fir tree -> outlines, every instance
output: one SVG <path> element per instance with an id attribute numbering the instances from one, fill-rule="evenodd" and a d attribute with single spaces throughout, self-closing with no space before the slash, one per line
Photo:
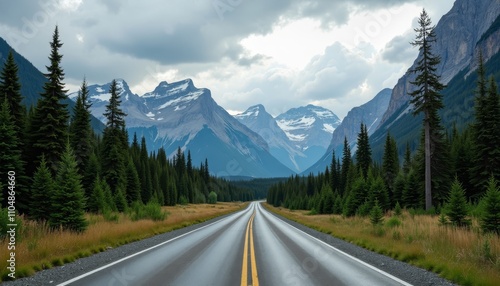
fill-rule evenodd
<path id="1" fill-rule="evenodd" d="M 20 142 L 24 142 L 24 135 L 26 115 L 26 108 L 22 103 L 23 97 L 21 94 L 21 86 L 18 74 L 18 67 L 14 59 L 13 52 L 10 51 L 6 61 L 2 70 L 0 73 L 0 100 L 6 98 L 13 121 L 17 137 L 19 138 Z"/>
<path id="2" fill-rule="evenodd" d="M 30 164 L 30 166 L 38 166 L 42 154 L 44 154 L 48 167 L 52 169 L 54 174 L 61 156 L 65 149 L 68 131 L 68 123 L 69 115 L 66 104 L 62 102 L 67 98 L 66 94 L 67 90 L 64 89 L 64 73 L 62 67 L 60 66 L 62 57 L 59 51 L 63 44 L 60 42 L 58 29 L 57 25 L 53 35 L 53 39 L 50 44 L 51 48 L 51 53 L 49 57 L 50 63 L 47 67 L 48 73 L 45 75 L 47 79 L 35 110 L 33 119 L 30 125 L 30 138 L 29 147 L 31 156 L 34 160 L 34 164 Z M 35 170 L 31 168 L 30 173 Z"/>
<path id="3" fill-rule="evenodd" d="M 343 194 L 346 192 L 346 188 L 348 179 L 349 169 L 351 165 L 352 161 L 351 160 L 351 154 L 349 145 L 346 137 L 345 136 L 344 143 L 342 161 L 342 169 L 341 173 L 340 190 L 341 194 Z"/>
<path id="4" fill-rule="evenodd" d="M 371 222 L 373 226 L 381 225 L 383 223 L 384 217 L 383 211 L 381 207 L 379 205 L 378 201 L 376 200 L 373 207 L 370 212 L 370 222 Z"/>
<path id="5" fill-rule="evenodd" d="M 369 142 L 369 137 L 366 125 L 362 123 L 360 127 L 360 132 L 358 135 L 357 144 L 356 159 L 359 170 L 364 179 L 367 179 L 368 175 L 368 170 L 371 164 L 371 148 Z"/>
<path id="6" fill-rule="evenodd" d="M 487 191 L 483 199 L 485 207 L 482 215 L 480 219 L 480 224 L 483 231 L 488 232 L 492 232 L 500 235 L 500 190 L 495 179 L 491 177 L 488 183 Z"/>
<path id="7" fill-rule="evenodd" d="M 449 220 L 453 225 L 460 226 L 466 226 L 470 225 L 470 220 L 467 219 L 468 212 L 467 207 L 467 202 L 465 192 L 457 178 L 456 177 L 452 184 L 449 198 L 446 207 L 446 214 Z"/>
<path id="8" fill-rule="evenodd" d="M 88 102 L 88 94 L 89 92 L 85 78 L 79 91 L 70 126 L 70 142 L 75 154 L 80 174 L 84 173 L 88 161 L 91 153 L 92 145 L 91 147 L 92 130 L 90 122 L 91 116 L 90 107 L 92 106 Z"/>
<path id="9" fill-rule="evenodd" d="M 103 189 L 102 186 L 103 185 L 99 176 L 96 176 L 93 184 L 93 188 L 91 193 L 87 201 L 87 210 L 94 213 L 103 212 L 105 208 L 105 202 L 106 202 Z"/>
<path id="10" fill-rule="evenodd" d="M 385 185 L 387 189 L 389 195 L 395 202 L 394 197 L 395 190 L 394 189 L 394 182 L 399 172 L 399 163 L 397 147 L 395 139 L 388 133 L 386 137 L 382 166 L 383 177 Z"/>
<path id="11" fill-rule="evenodd" d="M 141 188 L 139 176 L 136 169 L 134 164 L 131 158 L 130 158 L 128 163 L 127 166 L 126 172 L 127 182 L 127 189 L 126 196 L 128 204 L 131 205 L 132 203 L 133 202 L 142 200 L 141 199 Z"/>
<path id="12" fill-rule="evenodd" d="M 121 110 L 120 106 L 121 102 L 120 97 L 121 92 L 115 79 L 111 84 L 109 92 L 111 95 L 109 103 L 104 114 L 107 120 L 105 129 L 103 133 L 101 163 L 103 176 L 106 181 L 114 194 L 118 188 L 124 188 L 126 184 L 126 177 L 125 173 L 126 169 L 126 162 L 128 146 L 125 130 L 125 122 L 124 117 L 127 115 Z"/>
<path id="13" fill-rule="evenodd" d="M 406 175 L 408 175 L 411 168 L 412 164 L 411 152 L 409 143 L 407 142 L 405 150 L 403 165 L 403 173 Z"/>
<path id="14" fill-rule="evenodd" d="M 500 163 L 499 134 L 500 125 L 499 121 L 500 111 L 500 103 L 498 97 L 495 81 L 492 79 L 489 86 L 486 77 L 482 54 L 480 53 L 479 58 L 478 77 L 475 106 L 475 121 L 473 125 L 474 151 L 474 165 L 471 171 L 473 182 L 476 188 L 483 189 L 486 185 L 490 176 L 493 174 L 498 181 L 500 173 L 499 168 Z"/>
<path id="15" fill-rule="evenodd" d="M 15 172 L 16 174 L 20 174 L 23 168 L 23 164 L 21 158 L 21 151 L 19 147 L 19 141 L 13 119 L 10 112 L 8 102 L 5 98 L 2 102 L 0 112 L 0 178 L 3 180 L 7 180 L 8 174 L 10 172 Z M 0 206 L 4 208 L 7 206 L 7 188 L 3 188 L 1 191 L 3 192 L 3 200 Z M 22 199 L 28 199 L 26 198 L 22 198 L 18 193 L 18 202 Z M 16 191 L 19 192 L 19 187 L 18 185 Z M 22 194 L 26 196 L 26 193 Z"/>
<path id="16" fill-rule="evenodd" d="M 81 178 L 78 173 L 76 160 L 68 143 L 65 151 L 62 155 L 58 168 L 56 179 L 56 189 L 52 198 L 52 203 L 53 211 L 51 212 L 49 222 L 50 226 L 56 228 L 61 226 L 63 228 L 78 232 L 83 232 L 87 226 L 87 222 L 84 216 L 85 203 L 84 192 L 81 183 Z"/>
<path id="17" fill-rule="evenodd" d="M 425 174 L 425 206 L 428 211 L 432 206 L 431 160 L 434 141 L 439 135 L 435 129 L 439 123 L 440 119 L 437 111 L 443 107 L 442 96 L 439 92 L 445 87 L 440 83 L 440 79 L 436 72 L 440 59 L 438 56 L 433 55 L 431 43 L 435 42 L 435 31 L 430 18 L 424 8 L 418 21 L 419 27 L 414 30 L 417 34 L 416 39 L 411 45 L 418 46 L 421 54 L 416 67 L 412 72 L 417 74 L 416 81 L 410 82 L 418 88 L 415 91 L 410 93 L 412 105 L 415 107 L 414 114 L 424 113 L 424 118 L 423 122 L 424 126 Z"/>
<path id="18" fill-rule="evenodd" d="M 40 165 L 35 172 L 33 180 L 33 184 L 31 188 L 31 193 L 29 213 L 29 217 L 35 220 L 44 221 L 49 221 L 52 209 L 52 197 L 55 191 L 55 185 L 51 172 L 47 166 L 44 156 L 42 156 Z"/>
<path id="19" fill-rule="evenodd" d="M 337 163 L 337 159 L 335 154 L 335 150 L 332 150 L 332 160 L 330 166 L 331 173 L 330 180 L 331 189 L 334 191 L 337 191 L 339 187 L 339 178 L 340 176 L 338 172 Z"/>

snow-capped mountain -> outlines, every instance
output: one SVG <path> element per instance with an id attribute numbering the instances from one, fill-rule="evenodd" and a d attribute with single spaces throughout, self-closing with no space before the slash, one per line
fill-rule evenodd
<path id="1" fill-rule="evenodd" d="M 266 141 L 269 146 L 270 153 L 282 163 L 289 168 L 296 172 L 301 172 L 310 166 L 308 158 L 291 142 L 283 130 L 278 125 L 275 119 L 265 109 L 263 105 L 256 105 L 249 108 L 244 112 L 234 116 L 237 119 L 253 131 L 257 133 Z"/>
<path id="2" fill-rule="evenodd" d="M 330 110 L 320 107 L 312 105 L 308 105 L 304 107 L 294 108 L 276 117 L 277 124 L 284 131 L 291 142 L 311 160 L 310 164 L 314 164 L 325 152 L 329 145 L 334 131 L 341 123 L 340 119 Z"/>
<path id="3" fill-rule="evenodd" d="M 208 158 L 210 171 L 217 176 L 279 177 L 288 176 L 293 172 L 282 164 L 270 154 L 268 145 L 262 138 L 230 115 L 212 99 L 210 90 L 196 88 L 191 80 L 187 79 L 176 83 L 161 82 L 153 91 L 141 96 L 132 93 L 124 80 L 117 80 L 121 89 L 122 109 L 127 113 L 126 122 L 127 129 L 130 137 L 136 133 L 139 138 L 145 136 L 149 151 L 164 147 L 168 155 L 173 155 L 179 146 L 185 151 L 190 150 L 193 162 L 196 165 Z M 104 85 L 89 85 L 92 113 L 101 118 L 109 99 L 109 83 Z M 71 94 L 70 98 L 75 98 L 77 94 Z"/>
<path id="4" fill-rule="evenodd" d="M 392 89 L 385 89 L 380 92 L 370 101 L 358 107 L 351 109 L 340 125 L 334 131 L 329 145 L 327 150 L 317 162 L 302 174 L 316 173 L 324 171 L 326 166 L 329 166 L 332 160 L 332 151 L 335 150 L 336 157 L 341 157 L 343 152 L 344 138 L 347 138 L 350 146 L 355 148 L 358 133 L 360 132 L 361 123 L 365 124 L 368 130 L 368 134 L 371 135 L 376 131 L 376 126 L 386 111 L 391 97 Z M 352 149 L 352 153 L 353 155 L 356 149 Z"/>

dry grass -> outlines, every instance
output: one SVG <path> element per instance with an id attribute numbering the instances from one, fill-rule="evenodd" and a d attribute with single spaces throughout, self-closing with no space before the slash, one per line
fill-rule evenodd
<path id="1" fill-rule="evenodd" d="M 368 218 L 355 217 L 347 218 L 336 215 L 308 215 L 308 211 L 292 211 L 267 205 L 268 209 L 300 223 L 371 250 L 420 267 L 436 272 L 445 278 L 462 285 L 499 285 L 500 277 L 500 237 L 495 235 L 485 235 L 480 232 L 476 221 L 470 229 L 457 228 L 439 225 L 438 216 L 422 215 L 411 215 L 404 211 L 402 216 L 396 218 L 387 214 L 384 219 L 384 226 L 374 228 Z M 394 223 L 397 219 L 401 224 Z"/>
<path id="2" fill-rule="evenodd" d="M 163 221 L 142 220 L 132 221 L 125 214 L 120 214 L 117 221 L 106 221 L 102 215 L 86 214 L 89 224 L 88 230 L 81 234 L 59 230 L 50 230 L 47 225 L 23 219 L 22 228 L 20 232 L 20 236 L 16 242 L 15 256 L 16 260 L 16 278 L 32 275 L 36 271 L 61 265 L 89 255 L 103 251 L 107 249 L 187 226 L 242 209 L 247 204 L 239 203 L 219 203 L 215 205 L 204 204 L 169 207 L 162 207 L 168 214 L 167 218 Z M 7 260 L 10 251 L 7 251 L 7 240 L 0 241 L 0 267 L 1 281 L 7 279 Z"/>

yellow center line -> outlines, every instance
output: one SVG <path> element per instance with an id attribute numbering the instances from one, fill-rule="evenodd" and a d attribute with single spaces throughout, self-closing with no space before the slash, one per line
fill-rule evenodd
<path id="1" fill-rule="evenodd" d="M 241 286 L 249 286 L 248 281 L 248 258 L 249 238 L 250 236 L 250 258 L 251 262 L 252 286 L 259 286 L 257 271 L 256 263 L 254 246 L 253 239 L 253 222 L 255 215 L 255 211 L 251 217 L 247 224 L 245 237 L 243 257 L 242 267 Z"/>

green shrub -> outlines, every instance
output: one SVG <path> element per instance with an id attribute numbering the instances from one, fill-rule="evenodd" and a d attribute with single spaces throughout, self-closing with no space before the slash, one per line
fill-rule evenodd
<path id="1" fill-rule="evenodd" d="M 217 194 L 213 191 L 211 191 L 208 196 L 208 203 L 211 204 L 216 204 L 217 202 Z"/>
<path id="2" fill-rule="evenodd" d="M 391 228 L 393 228 L 401 225 L 401 220 L 396 217 L 391 217 L 386 223 L 387 226 Z"/>

